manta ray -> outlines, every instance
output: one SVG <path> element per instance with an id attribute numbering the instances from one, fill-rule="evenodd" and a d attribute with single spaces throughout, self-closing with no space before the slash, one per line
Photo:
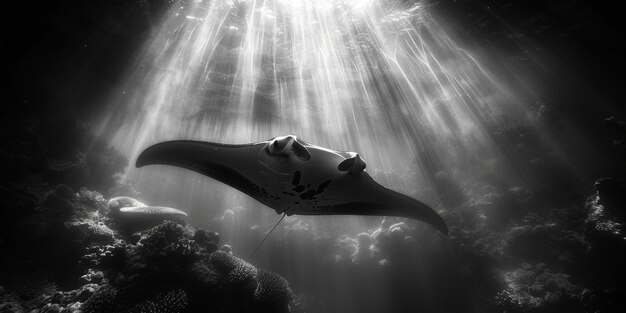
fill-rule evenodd
<path id="1" fill-rule="evenodd" d="M 291 134 L 249 144 L 226 144 L 200 141 L 182 140 L 169 141 L 156 144 L 145 149 L 138 157 L 136 163 L 137 167 L 156 164 L 177 166 L 197 172 L 226 184 L 248 195 L 282 215 L 350 215 L 397 216 L 420 220 L 432 226 L 442 233 L 447 234 L 448 230 L 442 218 L 429 206 L 415 199 L 384 187 L 375 181 L 366 171 L 366 163 L 358 153 L 338 151 L 310 144 Z"/>

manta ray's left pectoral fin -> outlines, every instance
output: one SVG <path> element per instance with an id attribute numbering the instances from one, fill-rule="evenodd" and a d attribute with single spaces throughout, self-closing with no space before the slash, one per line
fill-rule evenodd
<path id="1" fill-rule="evenodd" d="M 257 173 L 245 167 L 254 163 L 259 152 L 265 146 L 267 142 L 239 145 L 232 145 L 198 141 L 184 140 L 177 140 L 158 143 L 147 148 L 137 157 L 136 168 L 154 164 L 169 165 L 189 169 L 229 185 L 253 197 L 257 195 L 257 187 L 249 178 Z"/>

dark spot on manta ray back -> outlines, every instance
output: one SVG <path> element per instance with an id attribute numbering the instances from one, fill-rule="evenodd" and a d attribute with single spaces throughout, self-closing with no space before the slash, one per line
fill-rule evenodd
<path id="1" fill-rule="evenodd" d="M 322 191 L 331 184 L 332 180 L 328 180 L 320 184 L 320 186 L 318 188 L 318 193 L 324 192 Z"/>
<path id="2" fill-rule="evenodd" d="M 309 200 L 313 199 L 316 194 L 316 191 L 312 189 L 309 190 L 301 194 L 300 193 L 300 198 L 304 200 Z"/>
<path id="3" fill-rule="evenodd" d="M 323 182 L 318 186 L 317 190 L 313 189 L 311 189 L 301 194 L 300 193 L 300 198 L 306 200 L 310 200 L 315 199 L 315 195 L 322 193 L 326 187 L 328 187 L 332 182 L 332 180 L 328 180 Z"/>
<path id="4" fill-rule="evenodd" d="M 299 171 L 295 171 L 294 176 L 292 181 L 292 185 L 296 186 L 297 185 L 299 184 L 301 176 L 301 172 Z"/>

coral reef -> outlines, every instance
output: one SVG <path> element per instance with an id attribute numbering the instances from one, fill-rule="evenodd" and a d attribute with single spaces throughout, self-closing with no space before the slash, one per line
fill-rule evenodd
<path id="1" fill-rule="evenodd" d="M 540 263 L 534 266 L 527 263 L 523 263 L 520 268 L 514 270 L 503 274 L 504 280 L 507 286 L 506 290 L 502 291 L 497 295 L 496 302 L 498 306 L 504 309 L 508 307 L 516 307 L 508 309 L 514 311 L 537 312 L 552 312 L 575 311 L 582 303 L 582 296 L 583 288 L 572 283 L 570 275 L 559 273 L 554 273 L 545 263 Z"/>
<path id="2" fill-rule="evenodd" d="M 259 270 L 257 276 L 258 283 L 254 292 L 254 299 L 265 304 L 271 304 L 286 305 L 288 301 L 292 296 L 292 292 L 287 281 L 279 275 L 273 272 L 263 270 Z"/>
<path id="3" fill-rule="evenodd" d="M 626 274 L 623 265 L 626 260 L 626 242 L 623 235 L 623 220 L 619 214 L 621 198 L 614 179 L 601 179 L 595 186 L 595 193 L 586 200 L 584 194 L 572 201 L 538 201 L 547 194 L 545 190 L 520 187 L 505 190 L 483 187 L 482 198 L 474 199 L 444 213 L 444 218 L 451 227 L 449 238 L 439 237 L 418 224 L 402 219 L 388 218 L 364 232 L 327 239 L 299 221 L 297 231 L 304 230 L 308 235 L 298 237 L 298 247 L 309 247 L 297 264 L 316 264 L 319 271 L 311 274 L 296 271 L 287 273 L 288 277 L 303 275 L 302 281 L 321 281 L 332 286 L 332 281 L 350 281 L 350 288 L 340 290 L 329 287 L 314 294 L 322 302 L 315 302 L 311 295 L 295 296 L 305 310 L 315 307 L 323 312 L 353 311 L 366 312 L 400 312 L 408 306 L 417 311 L 438 312 L 617 312 L 624 310 L 625 302 L 618 296 L 626 291 L 623 285 Z M 295 238 L 294 224 L 283 227 L 284 238 Z M 333 279 L 319 279 L 319 273 L 333 273 Z M 298 248 L 287 240 L 281 239 L 277 244 Z M 338 294 L 348 299 L 361 299 L 357 304 L 343 300 Z M 453 294 L 455 302 L 448 301 Z M 420 280 L 428 282 L 426 287 Z M 408 296 L 406 290 L 413 291 Z"/>
<path id="4" fill-rule="evenodd" d="M 270 279 L 266 274 L 259 276 L 256 267 L 228 253 L 217 250 L 221 243 L 219 234 L 185 225 L 182 219 L 187 215 L 178 209 L 146 205 L 130 197 L 107 198 L 95 190 L 131 190 L 125 186 L 115 186 L 121 180 L 115 173 L 124 168 L 126 161 L 113 150 L 88 132 L 86 126 L 77 120 L 63 118 L 49 122 L 35 120 L 17 125 L 19 137 L 6 138 L 11 145 L 0 154 L 3 175 L 0 181 L 0 312 L 30 312 L 34 313 L 69 312 L 95 313 L 100 312 L 203 312 L 208 309 L 220 312 L 265 312 L 261 304 L 278 309 L 273 312 L 287 312 L 291 294 L 288 284 L 276 274 Z M 226 272 L 217 261 L 221 256 L 226 256 L 222 262 L 234 264 Z M 263 290 L 255 297 L 256 289 Z M 3 166 L 15 161 L 13 166 Z"/>
<path id="5" fill-rule="evenodd" d="M 0 284 L 2 288 L 2 305 L 4 309 L 18 311 L 23 309 L 34 312 L 131 312 L 199 312 L 209 306 L 223 312 L 268 312 L 289 312 L 289 303 L 292 299 L 288 282 L 277 274 L 258 270 L 255 266 L 229 253 L 217 249 L 219 238 L 218 234 L 168 221 L 154 227 L 129 236 L 108 228 L 97 213 L 102 207 L 95 206 L 88 212 L 82 212 L 86 208 L 75 203 L 82 201 L 77 195 L 68 201 L 71 206 L 80 209 L 63 224 L 68 240 L 81 249 L 81 258 L 76 260 L 81 271 L 73 276 L 73 287 L 58 289 L 43 276 L 32 276 L 28 272 L 12 270 L 0 272 Z M 131 237 L 140 237 L 135 243 L 131 243 Z"/>
<path id="6" fill-rule="evenodd" d="M 158 295 L 155 299 L 146 301 L 135 306 L 126 312 L 131 313 L 177 313 L 183 311 L 187 307 L 188 303 L 187 297 L 186 293 L 182 290 L 175 290 L 167 293 L 163 295 Z"/>
<path id="7" fill-rule="evenodd" d="M 485 206 L 468 206 L 447 217 L 456 221 L 451 239 L 459 245 L 467 260 L 476 260 L 468 262 L 471 279 L 477 282 L 483 300 L 478 301 L 482 312 L 611 312 L 623 310 L 626 304 L 622 301 L 614 301 L 614 295 L 625 291 L 621 283 L 626 277 L 625 272 L 619 264 L 625 260 L 625 241 L 622 234 L 622 220 L 619 214 L 607 213 L 602 203 L 615 203 L 615 181 L 611 179 L 602 179 L 595 183 L 596 191 L 585 203 L 563 208 L 543 210 L 523 210 L 527 213 L 519 217 L 511 215 L 506 218 L 509 222 L 508 226 L 500 230 L 489 227 L 489 223 L 478 220 L 475 216 L 492 216 L 481 212 Z M 537 195 L 534 191 L 525 201 L 530 202 Z"/>
<path id="8" fill-rule="evenodd" d="M 179 224 L 169 221 L 165 221 L 164 223 L 153 228 L 145 232 L 138 244 L 137 252 L 148 261 L 161 262 L 171 262 L 177 264 L 181 264 L 185 265 L 195 260 L 200 256 L 198 247 L 191 237 L 190 231 Z"/>

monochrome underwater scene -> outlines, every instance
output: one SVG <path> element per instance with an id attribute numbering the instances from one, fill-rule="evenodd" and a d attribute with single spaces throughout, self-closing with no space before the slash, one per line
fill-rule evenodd
<path id="1" fill-rule="evenodd" d="M 626 312 L 626 116 L 624 106 L 625 41 L 619 4 L 574 0 L 89 0 L 19 2 L 9 10 L 5 38 L 5 84 L 0 134 L 0 312 L 44 313 L 305 312 L 315 313 L 390 312 L 477 313 Z"/>

